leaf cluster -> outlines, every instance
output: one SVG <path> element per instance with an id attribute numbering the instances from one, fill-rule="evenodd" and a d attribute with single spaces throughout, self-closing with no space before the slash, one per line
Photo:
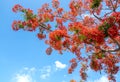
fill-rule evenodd
<path id="1" fill-rule="evenodd" d="M 92 9 L 97 8 L 98 8 L 101 2 L 101 0 L 93 0 L 91 7 Z"/>

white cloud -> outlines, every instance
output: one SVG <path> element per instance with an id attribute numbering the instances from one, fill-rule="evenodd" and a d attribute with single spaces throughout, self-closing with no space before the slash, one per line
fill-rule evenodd
<path id="1" fill-rule="evenodd" d="M 102 76 L 100 79 L 93 81 L 96 82 L 109 82 L 108 78 L 106 76 Z"/>
<path id="2" fill-rule="evenodd" d="M 41 80 L 43 80 L 47 79 L 60 69 L 62 69 L 66 68 L 66 64 L 64 64 L 59 61 L 54 61 L 56 62 L 52 65 L 42 67 L 44 68 L 38 69 L 37 69 L 34 67 L 28 68 L 30 67 L 25 67 L 23 68 L 14 75 L 12 79 L 12 82 L 37 82 L 33 79 L 37 78 L 35 77 L 36 75 L 37 74 Z M 66 75 L 63 75 L 63 77 L 66 77 Z"/>
<path id="3" fill-rule="evenodd" d="M 50 73 L 48 73 L 40 75 L 41 80 L 42 79 L 45 79 L 49 77 L 50 75 Z"/>
<path id="4" fill-rule="evenodd" d="M 25 67 L 22 69 L 17 73 L 13 76 L 12 81 L 13 82 L 35 82 L 37 81 L 33 80 L 33 76 L 32 78 L 34 72 L 35 72 L 36 69 L 33 67 L 31 68 Z"/>
<path id="5" fill-rule="evenodd" d="M 55 69 L 57 70 L 54 70 L 54 65 L 50 66 L 45 66 L 41 69 L 40 70 L 40 74 L 41 72 L 40 77 L 42 79 L 48 79 L 46 78 L 50 77 L 51 74 L 55 72 L 59 69 L 64 69 L 66 66 L 66 64 L 63 64 L 59 61 L 55 61 Z"/>
<path id="6" fill-rule="evenodd" d="M 29 68 L 27 67 L 22 68 L 25 70 L 29 70 Z"/>
<path id="7" fill-rule="evenodd" d="M 22 72 L 27 72 L 31 74 L 31 73 L 35 73 L 37 69 L 34 67 L 30 68 L 26 67 L 24 67 L 22 71 L 21 69 Z"/>
<path id="8" fill-rule="evenodd" d="M 52 66 L 46 66 L 41 69 L 40 70 L 41 74 L 40 77 L 41 79 L 45 79 L 49 77 L 52 72 L 51 67 Z"/>
<path id="9" fill-rule="evenodd" d="M 57 71 L 57 69 L 62 69 L 66 68 L 67 65 L 62 63 L 59 61 L 55 61 L 55 66 Z"/>
<path id="10" fill-rule="evenodd" d="M 19 75 L 21 74 L 18 74 L 16 75 L 14 80 L 16 81 L 14 82 L 33 82 L 33 81 L 30 75 L 25 74 Z"/>
<path id="11" fill-rule="evenodd" d="M 55 61 L 55 65 L 48 66 L 44 66 L 41 70 L 40 68 L 40 79 L 44 79 L 44 80 L 48 78 L 55 72 L 57 72 L 57 70 L 66 68 L 66 64 L 63 64 L 59 61 Z"/>
<path id="12" fill-rule="evenodd" d="M 106 77 L 108 76 L 102 76 L 102 77 L 98 79 L 93 81 L 88 81 L 91 82 L 109 82 L 108 78 Z"/>
<path id="13" fill-rule="evenodd" d="M 35 69 L 37 68 L 34 67 L 30 68 L 31 73 L 32 72 L 37 70 Z"/>

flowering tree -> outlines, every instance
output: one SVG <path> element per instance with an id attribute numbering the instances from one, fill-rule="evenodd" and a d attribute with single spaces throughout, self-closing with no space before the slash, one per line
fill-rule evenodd
<path id="1" fill-rule="evenodd" d="M 53 49 L 58 51 L 61 55 L 63 51 L 69 51 L 74 54 L 75 54 L 76 57 L 71 59 L 70 61 L 71 65 L 69 69 L 68 68 L 68 73 L 72 73 L 79 63 L 81 67 L 79 72 L 82 79 L 82 80 L 86 80 L 87 78 L 86 69 L 90 68 L 95 71 L 99 71 L 104 70 L 108 75 L 108 79 L 114 82 L 116 82 L 115 77 L 114 75 L 118 72 L 120 68 L 118 63 L 120 62 L 120 11 L 119 13 L 120 0 L 71 0 L 68 5 L 69 9 L 65 10 L 64 8 L 60 7 L 60 2 L 57 0 L 52 0 L 52 7 L 50 7 L 48 3 L 43 4 L 43 6 L 39 9 L 37 14 L 34 14 L 32 10 L 31 9 L 27 9 L 18 4 L 13 7 L 13 12 L 22 12 L 24 15 L 24 19 L 23 21 L 19 20 L 17 21 L 15 20 L 12 25 L 13 30 L 17 31 L 18 30 L 22 29 L 26 31 L 30 31 L 33 32 L 39 29 L 39 33 L 37 35 L 40 40 L 44 39 L 45 43 L 50 46 L 46 49 L 46 54 L 50 55 Z M 51 22 L 54 22 L 55 26 L 51 25 Z M 82 54 L 83 50 L 87 54 Z M 71 82 L 75 82 L 73 79 Z"/>

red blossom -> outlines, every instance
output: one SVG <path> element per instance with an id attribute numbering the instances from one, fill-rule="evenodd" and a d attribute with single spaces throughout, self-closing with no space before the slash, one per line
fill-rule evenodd
<path id="1" fill-rule="evenodd" d="M 26 22 L 18 21 L 14 21 L 12 24 L 12 29 L 16 31 L 19 30 L 19 29 L 24 27 L 25 23 Z"/>
<path id="2" fill-rule="evenodd" d="M 37 36 L 39 39 L 44 39 L 46 36 L 43 34 L 38 33 Z"/>
<path id="3" fill-rule="evenodd" d="M 68 73 L 72 73 L 77 66 L 78 65 L 83 66 L 80 70 L 80 75 L 83 80 L 87 79 L 86 69 L 89 67 L 93 70 L 96 71 L 105 70 L 108 75 L 109 80 L 111 80 L 115 82 L 115 78 L 114 76 L 119 70 L 119 66 L 116 65 L 120 62 L 120 52 L 119 54 L 120 46 L 120 12 L 118 12 L 117 8 L 119 7 L 120 1 L 118 1 L 117 5 L 115 2 L 118 0 L 114 0 L 113 5 L 111 5 L 111 2 L 107 0 L 101 0 L 102 3 L 106 2 L 104 3 L 105 7 L 108 7 L 112 12 L 112 13 L 107 11 L 104 13 L 102 13 L 104 8 L 103 7 L 101 3 L 99 4 L 92 0 L 71 0 L 69 4 L 69 9 L 65 11 L 65 9 L 61 7 L 60 8 L 60 4 L 59 0 L 52 0 L 52 6 L 49 7 L 49 6 L 48 2 L 46 5 L 46 3 L 38 10 L 38 14 L 34 14 L 32 10 L 30 9 L 26 9 L 19 5 L 18 4 L 13 7 L 13 12 L 16 12 L 21 11 L 24 15 L 24 21 L 13 21 L 12 25 L 12 29 L 18 31 L 16 30 L 23 29 L 29 31 L 34 31 L 39 30 L 39 32 L 37 36 L 40 40 L 46 38 L 47 36 L 47 40 L 45 40 L 45 43 L 50 46 L 50 47 L 46 49 L 47 56 L 48 54 L 49 56 L 52 52 L 52 48 L 58 51 L 61 55 L 63 51 L 69 51 L 73 53 L 74 54 L 74 58 L 70 60 L 71 64 L 69 70 L 68 68 Z M 55 26 L 49 23 L 52 22 L 55 24 L 57 23 L 57 24 L 56 28 L 53 27 Z M 92 9 L 90 5 L 97 6 L 97 8 Z M 90 16 L 85 16 L 84 18 L 83 14 L 90 14 Z M 101 12 L 102 14 L 104 16 L 101 16 Z"/>
<path id="4" fill-rule="evenodd" d="M 67 36 L 67 32 L 64 30 L 56 30 L 54 31 L 49 34 L 49 38 L 54 41 L 58 41 L 59 40 L 63 37 L 66 37 Z"/>
<path id="5" fill-rule="evenodd" d="M 50 47 L 46 49 L 46 51 L 47 55 L 51 55 L 52 52 L 52 48 Z"/>
<path id="6" fill-rule="evenodd" d="M 90 65 L 91 69 L 96 70 L 94 71 L 98 71 L 102 69 L 101 65 L 99 61 L 94 59 L 94 60 L 91 61 Z"/>
<path id="7" fill-rule="evenodd" d="M 24 9 L 21 5 L 17 4 L 12 8 L 12 11 L 16 13 L 16 12 L 21 11 L 25 10 Z"/>
<path id="8" fill-rule="evenodd" d="M 57 8 L 57 10 L 58 14 L 62 14 L 63 10 L 63 8 Z"/>
<path id="9" fill-rule="evenodd" d="M 108 34 L 112 37 L 114 38 L 115 37 L 118 35 L 118 30 L 116 26 L 113 26 L 108 29 Z"/>
<path id="10" fill-rule="evenodd" d="M 52 0 L 52 4 L 53 8 L 58 8 L 60 4 L 58 0 Z"/>
<path id="11" fill-rule="evenodd" d="M 70 69 L 69 67 L 68 72 L 70 75 L 73 71 L 73 69 L 71 68 Z"/>

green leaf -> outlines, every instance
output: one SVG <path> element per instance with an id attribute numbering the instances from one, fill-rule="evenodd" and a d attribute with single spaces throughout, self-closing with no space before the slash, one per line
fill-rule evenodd
<path id="1" fill-rule="evenodd" d="M 37 15 L 32 15 L 33 18 L 36 18 Z"/>
<path id="2" fill-rule="evenodd" d="M 23 28 L 25 27 L 21 24 L 19 24 L 19 28 Z"/>
<path id="3" fill-rule="evenodd" d="M 26 9 L 23 9 L 22 11 L 23 13 L 26 12 Z"/>
<path id="4" fill-rule="evenodd" d="M 106 56 L 104 55 L 106 54 L 102 53 L 102 58 Z"/>
<path id="5" fill-rule="evenodd" d="M 76 34 L 80 32 L 79 31 L 77 28 L 75 31 Z"/>
<path id="6" fill-rule="evenodd" d="M 101 0 L 93 0 L 91 7 L 92 9 L 97 8 L 98 8 L 101 2 Z"/>
<path id="7" fill-rule="evenodd" d="M 91 42 L 94 40 L 92 39 L 88 40 Z"/>
<path id="8" fill-rule="evenodd" d="M 46 17 L 45 22 L 49 22 L 49 20 L 51 19 L 47 18 Z"/>
<path id="9" fill-rule="evenodd" d="M 61 40 L 61 37 L 56 35 L 55 37 L 57 40 Z"/>
<path id="10" fill-rule="evenodd" d="M 82 41 L 86 39 L 86 36 L 81 34 L 81 35 L 78 36 L 78 39 L 79 37 L 81 41 Z"/>

